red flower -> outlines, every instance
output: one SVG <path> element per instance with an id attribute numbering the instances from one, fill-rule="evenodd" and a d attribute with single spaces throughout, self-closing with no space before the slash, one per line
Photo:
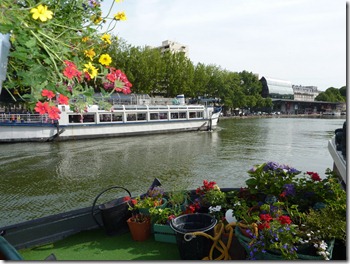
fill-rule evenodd
<path id="1" fill-rule="evenodd" d="M 123 199 L 124 202 L 130 201 L 131 199 L 131 197 L 129 196 L 125 196 Z"/>
<path id="2" fill-rule="evenodd" d="M 279 220 L 281 224 L 291 224 L 292 222 L 289 216 L 287 216 L 281 215 L 283 216 L 279 216 L 279 217 L 278 221 Z"/>
<path id="3" fill-rule="evenodd" d="M 268 222 L 264 222 L 260 224 L 258 224 L 258 229 L 260 230 L 265 229 L 269 229 L 270 227 L 269 223 Z"/>
<path id="4" fill-rule="evenodd" d="M 54 97 L 55 97 L 55 93 L 50 90 L 45 89 L 41 91 L 43 92 L 41 93 L 42 95 L 43 96 L 48 98 L 51 99 Z"/>
<path id="5" fill-rule="evenodd" d="M 63 72 L 64 76 L 68 78 L 69 79 L 74 79 L 72 78 L 77 77 L 80 82 L 81 74 L 82 73 L 78 70 L 76 65 L 72 62 L 66 60 L 64 63 L 66 64 L 66 67 Z"/>
<path id="6" fill-rule="evenodd" d="M 192 204 L 190 205 L 186 208 L 185 214 L 187 214 L 194 213 L 196 210 L 196 206 Z"/>
<path id="7" fill-rule="evenodd" d="M 262 221 L 264 221 L 268 222 L 272 220 L 273 219 L 270 214 L 260 214 L 259 216 Z"/>
<path id="8" fill-rule="evenodd" d="M 281 198 L 282 196 L 282 198 L 286 196 L 286 192 L 285 191 L 281 193 L 280 196 Z"/>
<path id="9" fill-rule="evenodd" d="M 49 102 L 45 102 L 43 103 L 39 101 L 38 103 L 37 101 L 36 107 L 33 109 L 41 115 L 43 115 L 47 113 L 48 113 L 50 107 L 48 103 Z"/>
<path id="10" fill-rule="evenodd" d="M 168 221 L 170 221 L 175 218 L 177 217 L 175 215 L 171 215 L 168 217 Z"/>
<path id="11" fill-rule="evenodd" d="M 312 180 L 315 181 L 321 181 L 321 179 L 318 173 L 314 172 L 306 172 L 306 174 L 310 175 Z"/>
<path id="12" fill-rule="evenodd" d="M 55 106 L 51 106 L 50 108 L 49 106 L 48 112 L 49 118 L 53 119 L 54 120 L 58 120 L 60 118 L 59 114 L 61 113 L 59 109 Z"/>
<path id="13" fill-rule="evenodd" d="M 206 193 L 208 191 L 214 189 L 214 188 L 216 184 L 216 182 L 212 181 L 208 182 L 207 180 L 203 180 L 203 186 L 200 187 L 196 189 L 196 194 L 198 194 L 202 195 Z"/>
<path id="14" fill-rule="evenodd" d="M 58 103 L 61 104 L 68 105 L 69 103 L 69 98 L 61 94 L 59 94 L 58 97 Z"/>

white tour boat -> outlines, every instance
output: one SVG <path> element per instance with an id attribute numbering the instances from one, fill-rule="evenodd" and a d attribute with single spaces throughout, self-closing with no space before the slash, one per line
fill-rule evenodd
<path id="1" fill-rule="evenodd" d="M 114 105 L 111 111 L 99 110 L 97 105 L 90 106 L 84 114 L 74 112 L 66 105 L 59 105 L 60 112 L 60 119 L 56 121 L 49 119 L 47 115 L 29 114 L 0 114 L 0 142 L 19 142 L 42 141 L 65 140 L 108 137 L 126 136 L 187 131 L 191 131 L 210 130 L 214 129 L 217 125 L 221 110 L 213 107 L 207 107 L 203 105 L 188 105 L 183 104 L 179 105 Z"/>

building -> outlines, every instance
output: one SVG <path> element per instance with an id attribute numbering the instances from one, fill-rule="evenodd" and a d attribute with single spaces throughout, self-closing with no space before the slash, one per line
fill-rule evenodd
<path id="1" fill-rule="evenodd" d="M 318 91 L 316 86 L 308 86 L 296 85 L 292 85 L 293 90 L 294 94 L 294 100 L 299 101 L 315 101 L 315 99 L 320 92 Z"/>
<path id="2" fill-rule="evenodd" d="M 180 43 L 168 40 L 166 40 L 162 42 L 162 45 L 157 48 L 160 49 L 162 53 L 168 51 L 169 51 L 173 53 L 180 52 L 184 53 L 187 58 L 189 54 L 189 50 L 188 46 L 181 44 Z"/>
<path id="3" fill-rule="evenodd" d="M 282 80 L 265 77 L 262 77 L 260 80 L 262 84 L 262 98 L 271 98 L 273 105 L 273 109 L 269 109 L 275 112 L 279 112 L 283 114 L 312 114 L 330 112 L 337 112 L 344 111 L 344 103 L 324 102 L 314 100 L 319 93 L 316 86 L 310 86 L 294 85 L 289 81 Z"/>
<path id="4" fill-rule="evenodd" d="M 271 97 L 269 98 L 288 99 L 294 99 L 294 94 L 291 82 L 282 80 L 274 79 L 266 77 L 263 77 L 259 80 L 262 84 L 262 97 L 264 98 Z"/>

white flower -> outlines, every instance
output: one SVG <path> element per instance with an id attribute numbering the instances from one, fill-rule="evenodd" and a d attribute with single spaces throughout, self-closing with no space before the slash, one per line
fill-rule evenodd
<path id="1" fill-rule="evenodd" d="M 219 205 L 215 206 L 217 207 L 210 206 L 209 209 L 210 213 L 216 212 L 220 212 L 221 208 L 221 206 Z"/>

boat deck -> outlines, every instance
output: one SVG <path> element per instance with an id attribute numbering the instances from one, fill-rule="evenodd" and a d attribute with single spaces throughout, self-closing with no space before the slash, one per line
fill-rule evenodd
<path id="1" fill-rule="evenodd" d="M 97 229 L 95 230 L 85 231 L 68 237 L 59 241 L 45 245 L 28 249 L 24 249 L 18 250 L 23 259 L 27 261 L 34 260 L 38 261 L 46 259 L 50 254 L 54 254 L 58 261 L 63 261 L 67 260 L 72 261 L 81 260 L 79 261 L 90 260 L 161 260 L 181 260 L 176 244 L 155 241 L 152 235 L 147 241 L 139 242 L 132 240 L 130 232 L 121 235 L 111 236 L 106 235 L 105 231 L 101 229 Z"/>

